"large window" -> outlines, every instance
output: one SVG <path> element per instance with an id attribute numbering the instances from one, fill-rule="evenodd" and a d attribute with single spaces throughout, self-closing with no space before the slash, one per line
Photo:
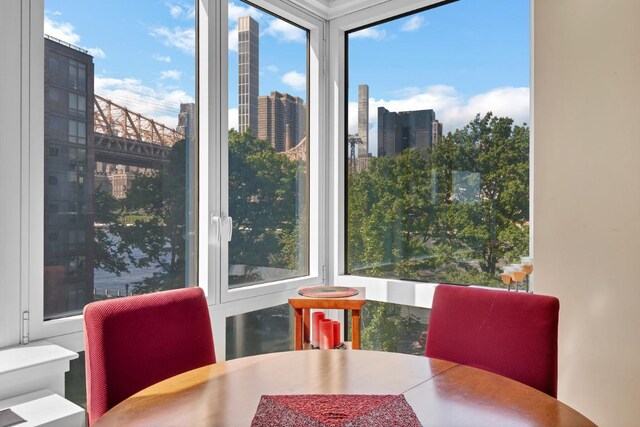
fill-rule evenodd
<path id="1" fill-rule="evenodd" d="M 228 283 L 230 289 L 309 275 L 309 137 L 308 55 L 309 35 L 308 31 L 267 12 L 240 1 L 230 1 L 228 5 L 229 21 L 228 92 L 228 211 L 234 225 L 228 248 Z"/>
<path id="2" fill-rule="evenodd" d="M 501 267 L 529 253 L 529 0 L 463 0 L 435 5 L 426 10 L 349 32 L 346 36 L 347 66 L 346 181 L 346 274 L 439 283 L 446 282 L 503 287 L 499 274 Z"/>
<path id="3" fill-rule="evenodd" d="M 44 112 L 48 122 L 44 135 L 44 189 L 44 319 L 48 320 L 81 313 L 84 305 L 95 300 L 195 285 L 196 251 L 196 122 L 195 91 L 196 87 L 195 6 L 194 2 L 166 0 L 124 1 L 45 0 L 44 11 Z"/>
<path id="4" fill-rule="evenodd" d="M 369 350 L 393 352 L 416 355 L 424 355 L 426 342 L 426 333 L 429 321 L 430 310 L 426 308 L 383 302 L 369 300 L 363 307 L 361 314 L 361 349 Z M 349 310 L 346 314 L 347 323 L 346 332 L 348 341 L 352 340 L 351 313 Z"/>
<path id="5" fill-rule="evenodd" d="M 294 350 L 293 340 L 294 334 L 294 317 L 292 307 L 286 303 L 264 309 L 240 314 L 226 319 L 226 360 L 274 352 Z"/>

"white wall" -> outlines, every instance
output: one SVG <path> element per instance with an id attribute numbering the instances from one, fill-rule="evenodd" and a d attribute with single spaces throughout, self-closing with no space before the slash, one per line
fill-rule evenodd
<path id="1" fill-rule="evenodd" d="M 535 232 L 534 237 L 536 292 L 556 295 L 560 300 L 559 398 L 601 425 L 620 426 L 638 425 L 640 385 L 640 187 L 640 0 L 536 0 L 534 16 L 534 124 L 535 128 L 534 201 Z"/>
<path id="2" fill-rule="evenodd" d="M 20 37 L 21 1 L 0 1 L 0 176 L 0 348 L 6 346 L 18 343 L 20 338 L 20 218 L 20 148 L 21 134 L 20 130 L 21 86 L 21 42 Z"/>

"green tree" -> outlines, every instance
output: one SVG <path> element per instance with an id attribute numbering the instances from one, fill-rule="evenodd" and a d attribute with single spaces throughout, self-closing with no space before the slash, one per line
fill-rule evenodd
<path id="1" fill-rule="evenodd" d="M 155 171 L 136 174 L 124 200 L 118 201 L 105 191 L 96 191 L 96 230 L 95 234 L 96 268 L 120 275 L 129 272 L 130 267 L 147 268 L 153 271 L 152 275 L 134 284 L 133 293 L 145 293 L 181 287 L 185 287 L 185 142 L 181 140 L 174 145 L 169 155 L 168 162 Z"/>
<path id="2" fill-rule="evenodd" d="M 106 192 L 98 191 L 96 195 L 96 222 L 100 224 L 96 229 L 96 267 L 117 274 L 128 272 L 130 267 L 150 269 L 154 273 L 136 284 L 133 293 L 145 293 L 185 286 L 186 178 L 185 141 L 178 141 L 172 149 L 167 163 L 159 170 L 136 174 L 124 200 L 118 201 Z M 250 266 L 242 282 L 251 277 L 251 266 L 261 266 L 296 269 L 302 261 L 299 248 L 302 231 L 306 227 L 297 211 L 304 202 L 297 203 L 297 188 L 304 165 L 277 152 L 268 142 L 257 139 L 250 133 L 239 133 L 232 130 L 229 134 L 229 213 L 234 219 L 234 232 L 229 257 L 231 263 Z"/>
<path id="3" fill-rule="evenodd" d="M 358 172 L 349 172 L 348 225 L 348 247 L 351 269 L 366 271 L 368 275 L 382 276 L 394 264 L 407 260 L 411 260 L 424 255 L 424 248 L 430 237 L 429 231 L 433 226 L 432 222 L 435 217 L 433 213 L 431 165 L 425 153 L 410 148 L 394 158 L 384 157 L 373 159 L 368 169 Z"/>
<path id="4" fill-rule="evenodd" d="M 515 259 L 528 252 L 529 129 L 526 125 L 514 127 L 512 119 L 496 117 L 489 113 L 482 117 L 478 115 L 465 127 L 447 135 L 439 142 L 426 150 L 406 149 L 399 156 L 374 158 L 364 171 L 349 171 L 348 204 L 348 264 L 350 272 L 367 275 L 439 282 L 445 281 L 500 286 L 496 268 L 502 262 Z"/>
<path id="5" fill-rule="evenodd" d="M 122 213 L 122 206 L 110 193 L 98 188 L 95 193 L 95 219 L 94 240 L 95 268 L 103 270 L 120 276 L 124 272 L 129 273 L 127 261 L 128 257 L 131 253 L 130 248 L 120 239 L 116 237 L 119 233 L 121 226 L 120 221 L 120 217 Z"/>
<path id="6" fill-rule="evenodd" d="M 527 126 L 513 126 L 513 119 L 496 117 L 489 113 L 483 117 L 479 115 L 465 127 L 446 136 L 443 144 L 436 144 L 433 149 L 434 162 L 445 178 L 443 188 L 440 194 L 441 241 L 463 253 L 467 259 L 478 260 L 479 269 L 468 267 L 462 276 L 484 280 L 490 277 L 497 283 L 496 267 L 501 260 L 512 259 L 528 253 L 529 179 L 529 131 Z M 458 197 L 460 184 L 464 186 L 465 182 L 456 182 L 453 178 L 456 171 L 465 171 L 465 175 L 476 181 L 475 197 L 470 200 Z"/>
<path id="7" fill-rule="evenodd" d="M 252 275 L 251 267 L 261 266 L 292 269 L 296 269 L 300 259 L 297 249 L 304 224 L 299 222 L 301 216 L 296 211 L 302 203 L 296 203 L 298 192 L 297 186 L 299 172 L 302 166 L 274 149 L 269 142 L 258 139 L 250 132 L 240 133 L 232 129 L 229 133 L 229 214 L 233 217 L 234 223 L 233 240 L 229 247 L 229 259 L 232 264 L 244 265 L 249 267 L 245 274 Z M 243 282 L 251 279 L 245 276 L 238 279 Z"/>
<path id="8" fill-rule="evenodd" d="M 130 252 L 129 263 L 138 268 L 151 268 L 156 270 L 152 276 L 144 279 L 135 286 L 134 293 L 145 293 L 176 288 L 185 287 L 185 265 L 186 201 L 185 197 L 186 185 L 186 150 L 185 140 L 180 140 L 173 146 L 166 164 L 158 170 L 150 173 L 137 173 L 123 203 L 127 212 L 139 212 L 144 214 L 141 219 L 137 219 L 131 224 L 120 228 L 119 236 L 128 246 Z M 134 257 L 131 253 L 135 248 L 141 256 Z"/>

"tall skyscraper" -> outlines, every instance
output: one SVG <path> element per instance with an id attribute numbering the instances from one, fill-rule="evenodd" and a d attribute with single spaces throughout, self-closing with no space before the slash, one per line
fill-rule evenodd
<path id="1" fill-rule="evenodd" d="M 238 127 L 240 132 L 244 132 L 250 129 L 257 134 L 258 130 L 258 107 L 259 85 L 259 23 L 249 16 L 243 16 L 238 19 L 238 120 Z"/>
<path id="2" fill-rule="evenodd" d="M 276 150 L 276 151 L 283 152 L 297 146 L 306 135 L 306 106 L 302 98 L 280 93 L 274 90 L 269 96 L 260 96 L 258 99 L 258 138 L 269 141 Z"/>
<path id="3" fill-rule="evenodd" d="M 369 124 L 369 88 L 367 84 L 358 85 L 358 134 L 362 142 L 363 143 L 358 145 L 358 157 L 365 157 L 369 156 L 369 146 L 368 142 Z"/>
<path id="4" fill-rule="evenodd" d="M 95 168 L 93 118 L 94 88 L 94 71 L 93 58 L 84 50 L 47 36 L 45 40 L 45 97 L 44 110 L 45 120 L 44 139 L 45 151 L 44 174 L 44 285 L 45 289 L 44 312 L 45 320 L 81 312 L 83 307 L 93 299 L 94 252 L 94 188 L 93 181 Z"/>
<path id="5" fill-rule="evenodd" d="M 392 157 L 398 155 L 404 150 L 410 148 L 417 148 L 419 149 L 429 147 L 433 144 L 434 138 L 433 132 L 435 119 L 435 113 L 432 109 L 424 110 L 401 112 L 390 112 L 383 107 L 378 107 L 378 155 Z M 439 129 L 439 133 L 441 137 L 441 125 Z"/>

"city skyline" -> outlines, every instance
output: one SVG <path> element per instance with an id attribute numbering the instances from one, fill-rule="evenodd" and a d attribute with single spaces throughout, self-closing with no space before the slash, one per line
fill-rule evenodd
<path id="1" fill-rule="evenodd" d="M 519 123 L 529 118 L 529 50 L 528 31 L 514 31 L 513 27 L 529 27 L 529 2 L 501 0 L 465 0 L 463 8 L 453 3 L 363 30 L 350 36 L 349 87 L 349 118 L 357 116 L 357 85 L 366 82 L 370 87 L 370 129 L 375 127 L 377 106 L 385 106 L 394 112 L 434 108 L 445 125 L 445 133 L 469 121 L 478 111 L 493 103 L 495 113 L 512 117 Z M 148 2 L 99 2 L 95 0 L 83 0 L 82 4 L 64 0 L 45 0 L 45 30 L 56 37 L 91 50 L 96 64 L 96 92 L 121 103 L 129 102 L 132 109 L 175 127 L 180 103 L 195 102 L 195 40 L 193 3 L 175 0 L 157 1 L 150 8 Z M 305 97 L 301 82 L 306 72 L 306 31 L 239 1 L 230 1 L 229 6 L 229 70 L 237 71 L 237 17 L 248 14 L 258 21 L 262 28 L 260 74 L 267 96 L 272 90 Z M 237 127 L 237 74 L 229 72 L 229 128 Z M 412 65 L 402 60 L 411 52 L 421 52 L 417 61 L 412 55 Z M 132 39 L 136 40 L 136 49 L 120 49 Z M 357 133 L 357 121 L 349 121 L 349 133 Z M 380 63 L 372 61 L 384 56 L 384 72 L 380 72 Z M 436 39 L 447 43 L 424 43 Z M 368 75 L 362 75 L 365 70 L 377 71 Z M 453 55 L 453 51 L 463 51 L 464 55 Z M 522 34 L 521 38 L 514 38 L 512 34 Z M 94 15 L 106 18 L 95 20 Z"/>
<path id="2" fill-rule="evenodd" d="M 377 109 L 383 107 L 394 112 L 433 109 L 437 112 L 445 134 L 469 123 L 477 115 L 492 111 L 495 115 L 511 117 L 516 124 L 530 123 L 530 53 L 529 38 L 530 14 L 528 1 L 500 0 L 466 0 L 447 4 L 347 34 L 348 52 L 348 134 L 358 133 L 358 86 L 366 83 L 369 87 L 369 152 L 377 156 Z"/>

